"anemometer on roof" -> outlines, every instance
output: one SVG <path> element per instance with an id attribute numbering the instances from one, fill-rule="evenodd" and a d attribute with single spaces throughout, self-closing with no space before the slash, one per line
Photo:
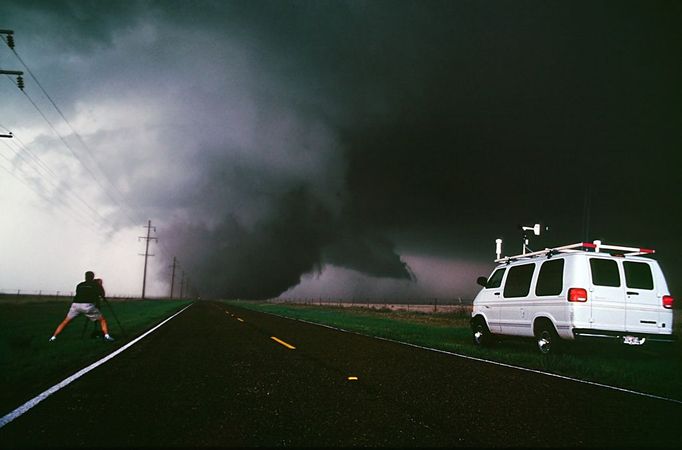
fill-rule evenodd
<path id="1" fill-rule="evenodd" d="M 536 223 L 535 225 L 531 227 L 519 225 L 518 227 L 522 232 L 522 255 L 524 255 L 528 252 L 533 252 L 528 246 L 529 240 L 527 231 L 533 231 L 534 236 L 539 236 L 542 230 L 548 231 L 550 227 L 546 226 L 542 227 L 540 223 Z M 496 249 L 497 259 L 500 259 L 502 251 L 501 252 L 502 239 L 497 238 L 496 241 Z"/>
<path id="2" fill-rule="evenodd" d="M 544 228 L 545 232 L 549 230 L 549 226 L 542 227 L 538 222 L 532 227 L 523 226 L 519 225 L 519 227 L 522 231 L 522 254 L 526 254 L 527 251 L 532 253 L 532 251 L 528 246 L 529 241 L 527 232 L 532 230 L 535 236 L 539 236 L 541 232 L 541 228 Z"/>

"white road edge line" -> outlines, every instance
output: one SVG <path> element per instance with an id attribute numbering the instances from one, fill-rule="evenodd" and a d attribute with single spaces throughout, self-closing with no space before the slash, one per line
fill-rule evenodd
<path id="1" fill-rule="evenodd" d="M 121 353 L 178 315 L 194 304 L 192 303 L 184 308 L 129 343 L 115 351 L 63 380 L 22 405 L 11 412 L 0 418 L 0 429 L 28 411 L 39 403 L 77 379 Z"/>
<path id="2" fill-rule="evenodd" d="M 465 355 L 443 350 L 400 341 L 382 337 L 365 334 L 332 326 L 280 315 L 263 311 L 256 311 L 291 320 L 298 321 L 339 331 L 396 343 L 421 349 L 432 351 L 462 358 L 491 364 L 495 365 L 519 370 L 548 376 L 575 382 L 623 392 L 632 394 L 675 403 L 682 404 L 682 400 L 659 396 L 600 383 L 588 381 L 543 371 L 508 364 Z"/>

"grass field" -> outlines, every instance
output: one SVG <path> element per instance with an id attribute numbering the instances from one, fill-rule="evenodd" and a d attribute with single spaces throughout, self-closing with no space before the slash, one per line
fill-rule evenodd
<path id="1" fill-rule="evenodd" d="M 83 316 L 77 317 L 59 336 L 56 342 L 47 341 L 68 310 L 71 302 L 69 298 L 22 297 L 13 298 L 5 296 L 0 301 L 0 397 L 0 415 L 3 415 L 62 379 L 119 347 L 189 303 L 188 301 L 146 300 L 112 300 L 109 307 L 104 303 L 101 309 L 108 323 L 110 334 L 117 339 L 113 343 L 89 337 L 94 327 L 89 321 L 85 335 L 81 338 L 86 320 Z M 112 309 L 122 326 L 125 334 L 112 313 Z"/>
<path id="2" fill-rule="evenodd" d="M 682 343 L 647 345 L 640 347 L 632 347 L 607 343 L 590 344 L 571 342 L 567 344 L 562 354 L 543 356 L 537 352 L 534 342 L 522 339 L 501 341 L 492 348 L 480 349 L 472 345 L 469 324 L 470 313 L 464 308 L 459 312 L 435 314 L 379 309 L 280 304 L 240 301 L 226 301 L 226 303 L 250 309 L 337 327 L 372 336 L 377 336 L 539 370 L 672 398 L 682 401 Z M 680 321 L 676 320 L 675 333 L 679 336 L 681 327 Z"/>

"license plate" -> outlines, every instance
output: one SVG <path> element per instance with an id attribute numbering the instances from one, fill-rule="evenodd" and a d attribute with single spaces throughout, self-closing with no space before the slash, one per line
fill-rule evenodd
<path id="1" fill-rule="evenodd" d="M 633 336 L 624 336 L 623 340 L 624 344 L 631 345 L 643 345 L 646 339 L 647 338 L 641 338 Z"/>

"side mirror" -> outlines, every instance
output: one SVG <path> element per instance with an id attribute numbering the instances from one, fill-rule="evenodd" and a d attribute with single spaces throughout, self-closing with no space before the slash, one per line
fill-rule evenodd
<path id="1" fill-rule="evenodd" d="M 487 278 L 482 276 L 477 278 L 477 284 L 478 284 L 485 288 L 486 286 L 487 288 Z"/>

